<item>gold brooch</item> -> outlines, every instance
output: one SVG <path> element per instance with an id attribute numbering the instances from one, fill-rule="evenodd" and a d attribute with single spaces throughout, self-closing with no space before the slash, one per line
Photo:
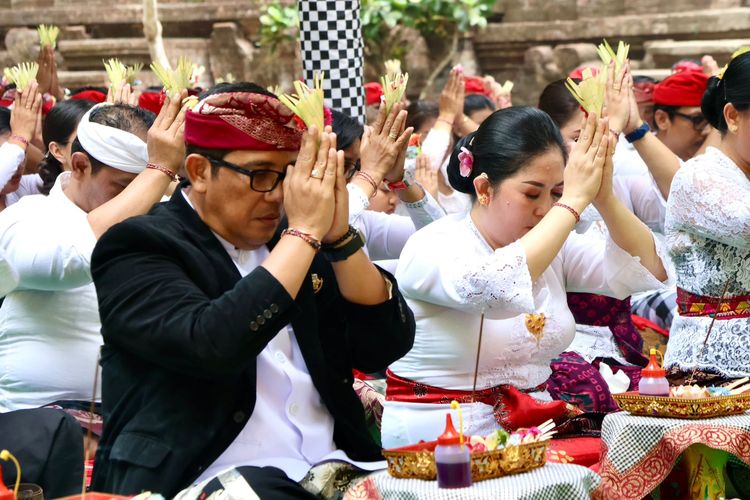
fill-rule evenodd
<path id="1" fill-rule="evenodd" d="M 525 325 L 530 334 L 536 338 L 537 346 L 544 335 L 545 317 L 544 313 L 540 313 L 536 314 L 525 314 Z"/>
<path id="2" fill-rule="evenodd" d="M 315 272 L 311 276 L 313 290 L 316 295 L 322 288 L 323 284 L 323 279 L 319 277 Z"/>

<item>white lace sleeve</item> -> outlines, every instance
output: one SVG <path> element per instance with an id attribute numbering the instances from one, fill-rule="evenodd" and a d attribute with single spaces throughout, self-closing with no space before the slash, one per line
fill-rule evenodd
<path id="1" fill-rule="evenodd" d="M 678 171 L 673 180 L 668 204 L 666 225 L 669 231 L 677 231 L 689 233 L 741 249 L 750 249 L 750 180 L 725 156 L 717 150 L 710 148 L 708 153 L 691 161 Z"/>
<path id="2" fill-rule="evenodd" d="M 534 308 L 533 289 L 525 252 L 521 243 L 517 241 L 510 245 L 496 250 L 491 256 L 461 265 L 456 282 L 456 291 L 461 300 L 475 311 L 484 312 L 488 318 L 496 319 L 515 316 L 524 313 L 533 312 Z"/>
<path id="3" fill-rule="evenodd" d="M 412 203 L 403 202 L 417 230 L 441 218 L 446 215 L 445 211 L 431 195 L 427 191 L 423 189 L 425 195 L 422 199 Z"/>
<path id="4" fill-rule="evenodd" d="M 405 297 L 471 313 L 485 313 L 490 319 L 506 319 L 534 310 L 533 288 L 524 250 L 519 241 L 493 252 L 473 245 L 473 235 L 453 232 L 426 235 L 421 230 L 406 244 L 399 261 L 396 276 Z M 424 232 L 436 225 L 443 225 L 441 221 L 429 226 Z"/>

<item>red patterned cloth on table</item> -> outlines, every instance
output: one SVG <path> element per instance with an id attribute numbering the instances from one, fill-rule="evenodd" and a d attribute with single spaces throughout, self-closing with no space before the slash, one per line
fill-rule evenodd
<path id="1" fill-rule="evenodd" d="M 551 362 L 552 375 L 548 381 L 548 389 L 553 398 L 566 401 L 577 406 L 584 411 L 609 412 L 615 411 L 619 408 L 612 397 L 607 384 L 599 372 L 599 365 L 602 361 L 611 367 L 613 371 L 622 370 L 630 379 L 629 391 L 639 386 L 641 368 L 646 366 L 648 361 L 642 354 L 643 339 L 632 321 L 630 299 L 621 300 L 600 295 L 577 293 L 567 293 L 568 304 L 577 324 L 609 328 L 621 355 L 634 366 L 624 365 L 611 358 L 597 358 L 590 363 L 580 355 L 574 352 L 565 352 Z"/>
<path id="2" fill-rule="evenodd" d="M 632 416 L 626 413 L 619 413 L 606 416 L 602 432 L 602 461 L 598 472 L 604 481 L 591 498 L 602 499 L 640 500 L 666 479 L 680 455 L 691 445 L 701 443 L 709 447 L 730 453 L 746 464 L 750 464 L 750 415 L 745 414 L 698 421 L 677 419 Z"/>
<path id="3" fill-rule="evenodd" d="M 495 420 L 506 430 L 512 430 L 540 425 L 550 419 L 561 421 L 579 413 L 563 401 L 540 401 L 526 393 L 544 391 L 544 385 L 523 391 L 509 385 L 502 385 L 475 391 L 450 390 L 431 386 L 401 377 L 389 370 L 386 373 L 386 401 L 432 404 L 449 404 L 453 400 L 463 403 L 480 402 L 494 407 Z"/>
<path id="4" fill-rule="evenodd" d="M 548 462 L 567 464 L 574 464 L 589 467 L 595 466 L 599 464 L 602 456 L 602 451 L 601 438 L 595 437 L 574 437 L 570 438 L 552 439 L 547 451 L 547 456 Z"/>
<path id="5" fill-rule="evenodd" d="M 715 316 L 716 320 L 725 320 L 743 318 L 750 318 L 750 294 L 723 298 L 701 296 L 693 294 L 685 290 L 677 287 L 677 302 L 679 315 L 692 317 L 701 316 Z"/>

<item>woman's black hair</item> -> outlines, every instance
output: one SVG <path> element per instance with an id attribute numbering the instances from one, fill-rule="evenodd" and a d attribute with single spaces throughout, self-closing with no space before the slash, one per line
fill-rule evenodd
<path id="1" fill-rule="evenodd" d="M 10 123 L 11 112 L 8 108 L 0 107 L 0 134 L 3 134 L 11 132 Z"/>
<path id="2" fill-rule="evenodd" d="M 544 89 L 539 97 L 538 108 L 548 114 L 557 125 L 561 129 L 570 119 L 574 117 L 575 111 L 579 109 L 580 105 L 565 86 L 566 79 L 561 79 L 548 84 Z M 574 79 L 575 84 L 581 81 Z"/>
<path id="3" fill-rule="evenodd" d="M 463 113 L 468 116 L 475 112 L 487 109 L 495 112 L 496 108 L 495 104 L 488 96 L 481 94 L 470 94 L 465 96 L 464 101 Z"/>
<path id="4" fill-rule="evenodd" d="M 39 174 L 43 182 L 40 192 L 44 194 L 48 194 L 63 169 L 62 165 L 49 150 L 50 143 L 54 141 L 63 147 L 67 145 L 70 137 L 76 129 L 81 118 L 95 103 L 87 100 L 67 100 L 56 103 L 45 118 L 42 131 L 42 138 L 47 152 L 39 166 Z"/>
<path id="5" fill-rule="evenodd" d="M 702 100 L 701 107 L 702 113 L 713 127 L 720 131 L 722 135 L 726 134 L 728 128 L 723 112 L 726 104 L 731 103 L 739 111 L 745 111 L 750 109 L 750 51 L 734 58 L 727 67 L 721 79 L 715 76 L 708 79 L 708 86 Z"/>
<path id="6" fill-rule="evenodd" d="M 364 127 L 359 121 L 340 111 L 332 109 L 332 128 L 336 136 L 337 149 L 342 150 L 346 149 L 352 145 L 356 140 L 361 138 L 364 132 Z"/>
<path id="7" fill-rule="evenodd" d="M 558 149 L 564 161 L 567 161 L 567 151 L 559 129 L 547 113 L 533 107 L 519 106 L 496 111 L 485 120 L 476 131 L 458 141 L 450 158 L 447 169 L 449 182 L 453 188 L 460 192 L 476 196 L 473 182 L 475 178 L 483 173 L 487 175 L 492 185 L 496 185 L 515 174 L 523 168 L 534 158 L 552 149 Z M 458 156 L 463 147 L 473 154 L 473 169 L 468 177 L 461 177 Z"/>
<path id="8" fill-rule="evenodd" d="M 439 115 L 439 107 L 435 102 L 424 100 L 418 100 L 410 103 L 406 110 L 408 114 L 406 121 L 406 128 L 413 127 L 415 131 L 419 131 L 429 119 L 437 119 Z"/>
<path id="9" fill-rule="evenodd" d="M 115 105 L 101 106 L 93 110 L 88 118 L 92 123 L 96 123 L 135 134 L 139 132 L 146 133 L 155 121 L 156 115 L 152 112 L 140 107 L 123 104 L 113 104 Z M 92 168 L 92 173 L 95 173 L 105 165 L 90 154 L 83 148 L 77 136 L 71 148 L 72 153 L 81 152 L 87 155 L 90 161 Z"/>

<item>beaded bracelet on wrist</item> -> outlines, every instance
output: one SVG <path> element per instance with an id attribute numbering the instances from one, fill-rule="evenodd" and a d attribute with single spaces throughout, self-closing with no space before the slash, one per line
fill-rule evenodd
<path id="1" fill-rule="evenodd" d="M 378 184 L 371 175 L 361 170 L 357 172 L 356 177 L 360 177 L 370 184 L 373 188 L 373 192 L 369 198 L 373 198 L 377 194 L 378 188 Z"/>
<path id="2" fill-rule="evenodd" d="M 576 224 L 580 222 L 580 214 L 573 208 L 565 204 L 557 202 L 552 205 L 555 206 L 566 209 L 568 211 L 573 215 L 576 221 Z"/>
<path id="3" fill-rule="evenodd" d="M 319 240 L 310 234 L 293 228 L 288 228 L 282 231 L 281 236 L 289 235 L 297 237 L 304 241 L 314 249 L 316 253 L 320 251 L 322 247 L 320 240 Z"/>
<path id="4" fill-rule="evenodd" d="M 15 140 L 22 143 L 25 147 L 28 147 L 30 143 L 31 142 L 24 137 L 17 134 L 12 134 L 9 138 L 9 140 Z"/>
<path id="5" fill-rule="evenodd" d="M 160 165 L 159 165 L 152 163 L 147 163 L 146 168 L 157 170 L 165 174 L 170 177 L 171 181 L 175 181 L 178 179 L 177 178 L 176 174 L 169 169 Z"/>

